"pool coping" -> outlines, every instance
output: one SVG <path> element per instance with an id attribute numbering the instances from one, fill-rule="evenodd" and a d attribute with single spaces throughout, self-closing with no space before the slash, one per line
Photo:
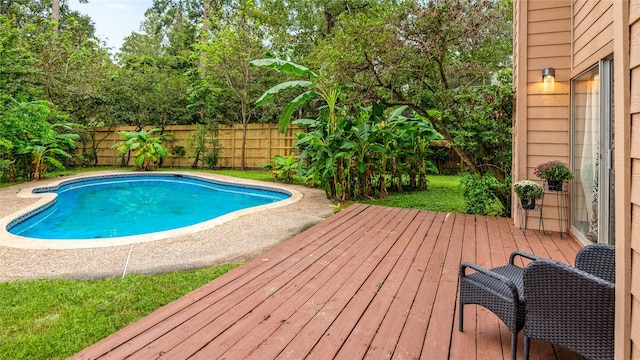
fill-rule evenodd
<path id="1" fill-rule="evenodd" d="M 240 217 L 292 204 L 302 199 L 302 194 L 297 190 L 285 187 L 275 183 L 264 183 L 247 179 L 231 178 L 216 174 L 166 171 L 147 173 L 119 171 L 114 171 L 107 174 L 87 174 L 61 179 L 52 183 L 23 189 L 17 194 L 18 197 L 27 198 L 35 198 L 39 200 L 32 205 L 0 218 L 0 246 L 4 246 L 25 249 L 77 249 L 120 246 L 154 241 L 181 236 L 209 229 Z M 36 192 L 35 190 L 50 190 L 67 184 L 91 179 L 110 178 L 124 175 L 131 176 L 186 176 L 193 179 L 199 179 L 204 181 L 211 180 L 217 183 L 241 187 L 274 191 L 289 194 L 288 198 L 272 203 L 261 205 L 239 210 L 217 217 L 213 219 L 188 226 L 164 231 L 128 236 L 107 238 L 96 240 L 61 239 L 55 240 L 24 237 L 10 233 L 7 229 L 12 223 L 23 217 L 29 217 L 33 213 L 51 205 L 57 199 L 57 194 L 49 192 Z"/>

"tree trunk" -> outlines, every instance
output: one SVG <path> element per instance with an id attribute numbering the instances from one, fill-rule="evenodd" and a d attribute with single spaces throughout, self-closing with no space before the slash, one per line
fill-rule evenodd
<path id="1" fill-rule="evenodd" d="M 211 6 L 210 0 L 204 0 L 203 15 L 203 24 L 201 38 L 201 42 L 203 45 L 208 43 L 209 39 L 210 27 L 209 27 L 211 12 Z M 206 71 L 206 54 L 204 51 L 200 51 L 200 56 L 199 63 L 200 75 L 203 79 Z"/>
<path id="2" fill-rule="evenodd" d="M 245 170 L 245 162 L 246 140 L 246 136 L 248 124 L 247 113 L 247 100 L 248 99 L 245 98 L 241 99 L 242 117 L 243 128 L 242 132 L 241 153 L 241 170 Z"/>
<path id="3" fill-rule="evenodd" d="M 51 18 L 54 23 L 54 34 L 58 34 L 59 30 L 60 10 L 60 0 L 53 0 L 52 5 Z"/>

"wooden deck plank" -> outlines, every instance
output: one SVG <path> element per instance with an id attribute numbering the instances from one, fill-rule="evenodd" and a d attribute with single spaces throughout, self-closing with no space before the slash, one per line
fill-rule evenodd
<path id="1" fill-rule="evenodd" d="M 314 290 L 318 290 L 334 278 L 343 266 L 351 260 L 357 252 L 353 247 L 366 246 L 366 239 L 361 236 L 358 240 L 356 231 L 356 241 L 350 242 L 343 242 L 324 255 L 320 257 L 309 267 L 286 286 L 273 295 L 268 297 L 262 304 L 251 311 L 251 313 L 233 324 L 233 327 L 226 331 L 205 347 L 200 353 L 205 354 L 212 353 L 221 354 L 221 358 L 237 359 L 245 357 L 259 345 L 259 341 L 269 336 L 299 308 L 315 294 Z M 370 221 L 370 227 L 380 218 L 372 217 Z M 360 228 L 363 233 L 366 225 Z M 195 360 L 200 356 L 194 356 Z"/>
<path id="2" fill-rule="evenodd" d="M 342 247 L 337 248 L 333 261 L 329 259 L 317 261 L 313 264 L 322 264 L 318 270 L 310 268 L 307 275 L 313 278 L 299 277 L 292 289 L 283 289 L 278 296 L 271 297 L 264 305 L 264 310 L 258 309 L 253 310 L 254 316 L 266 318 L 263 322 L 257 321 L 261 325 L 256 328 L 254 320 L 250 317 L 240 320 L 248 326 L 243 328 L 241 323 L 236 323 L 233 331 L 228 331 L 213 344 L 204 349 L 204 353 L 211 351 L 222 354 L 221 358 L 237 359 L 246 357 L 259 346 L 260 342 L 251 339 L 264 339 L 272 335 L 274 331 L 284 323 L 301 307 L 315 295 L 317 291 L 328 286 L 330 281 L 335 281 L 337 275 L 355 256 L 360 248 L 369 245 L 366 237 L 356 233 L 352 242 L 343 242 Z M 217 347 L 223 344 L 232 344 L 226 353 L 219 352 Z M 234 337 L 236 341 L 243 339 L 238 343 L 232 343 Z M 275 307 L 276 311 L 269 311 Z M 350 256 L 342 256 L 347 253 Z M 287 306 L 279 306 L 284 303 Z"/>
<path id="3" fill-rule="evenodd" d="M 416 300 L 417 292 L 417 288 L 415 284 L 420 282 L 423 276 L 429 253 L 431 252 L 430 246 L 424 241 L 436 215 L 436 212 L 422 212 L 424 218 L 414 236 L 419 242 L 419 246 L 399 289 L 398 294 L 394 299 L 380 326 L 366 352 L 363 358 L 370 359 L 385 359 L 390 358 L 395 349 L 407 319 L 408 311 L 407 311 Z"/>
<path id="4" fill-rule="evenodd" d="M 333 297 L 340 291 L 346 279 L 355 277 L 361 266 L 374 252 L 378 248 L 376 244 L 371 243 L 372 238 L 377 234 L 367 233 L 372 237 L 366 237 L 370 244 L 361 248 L 354 260 L 346 264 L 340 271 L 340 278 L 333 279 L 329 285 L 322 288 L 292 316 L 288 320 L 286 326 L 281 327 L 268 338 L 260 344 L 260 348 L 248 357 L 257 359 L 266 358 L 276 358 L 283 350 L 307 325 L 319 312 L 324 311 L 324 306 L 330 302 Z"/>
<path id="5" fill-rule="evenodd" d="M 501 320 L 494 314 L 487 309 L 481 306 L 471 305 L 477 307 L 477 336 L 478 346 L 477 357 L 479 360 L 492 359 L 500 359 L 504 358 L 500 334 Z M 487 218 L 482 227 L 479 228 L 476 234 L 477 240 L 477 264 L 487 269 L 499 265 L 493 263 L 491 256 L 491 241 L 499 237 L 493 218 Z"/>
<path id="6" fill-rule="evenodd" d="M 409 238 L 409 242 L 386 278 L 380 284 L 370 304 L 355 326 L 345 342 L 336 355 L 339 358 L 363 358 L 372 345 L 374 337 L 381 335 L 387 339 L 399 336 L 404 316 L 398 309 L 406 309 L 411 304 L 406 301 L 406 294 L 402 292 L 403 284 L 405 289 L 409 287 L 405 281 L 408 277 L 408 273 L 422 243 L 422 239 L 426 233 L 425 229 L 420 226 L 424 224 L 428 213 L 420 212 L 403 235 Z M 398 331 L 392 335 L 389 328 L 382 325 L 389 325 L 389 322 L 379 321 L 393 316 L 392 324 L 399 324 Z M 324 357 L 322 353 L 317 351 L 311 353 L 309 359 Z M 323 349 L 322 342 L 319 342 L 315 349 Z"/>
<path id="7" fill-rule="evenodd" d="M 435 216 L 434 222 L 427 234 L 425 241 L 433 245 L 424 249 L 429 251 L 423 276 L 418 286 L 418 290 L 415 300 L 410 309 L 404 329 L 400 337 L 395 351 L 392 358 L 397 359 L 413 359 L 420 356 L 426 335 L 437 291 L 437 286 L 448 242 L 449 241 L 439 234 L 449 232 L 453 225 L 453 218 L 448 214 L 440 213 Z"/>
<path id="8" fill-rule="evenodd" d="M 191 356 L 201 349 L 223 332 L 228 329 L 240 319 L 250 313 L 268 297 L 273 295 L 295 277 L 314 262 L 316 258 L 309 256 L 312 252 L 305 252 L 297 256 L 289 257 L 268 270 L 268 272 L 257 278 L 249 285 L 245 285 L 238 293 L 212 305 L 212 310 L 207 312 L 206 316 L 194 317 L 181 326 L 172 330 L 156 340 L 153 345 L 148 346 L 135 356 L 142 358 L 149 358 L 158 354 L 163 354 L 170 357 L 185 354 Z M 342 230 L 321 247 L 313 251 L 317 255 L 330 251 L 334 246 L 353 232 Z M 199 330 L 194 334 L 188 330 L 190 326 L 196 326 Z M 351 226 L 350 231 L 356 231 L 363 228 L 358 224 L 358 226 Z M 369 225 L 375 227 L 375 223 Z M 191 350 L 194 353 L 188 354 Z"/>
<path id="9" fill-rule="evenodd" d="M 479 306 L 465 305 L 465 332 L 457 332 L 458 310 L 458 274 L 460 261 L 471 261 L 488 268 L 506 263 L 510 253 L 517 249 L 563 261 L 574 258 L 579 246 L 573 238 L 529 230 L 524 232 L 514 227 L 512 220 L 459 214 L 450 214 L 356 204 L 274 248 L 248 263 L 230 272 L 75 355 L 74 359 L 96 359 L 125 358 L 210 359 L 342 358 L 355 359 L 509 359 L 511 334 L 494 314 Z M 531 359 L 581 359 L 575 353 L 540 341 L 532 340 Z M 521 359 L 522 344 L 517 355 Z"/>
<path id="10" fill-rule="evenodd" d="M 465 306 L 464 311 L 464 328 L 462 332 L 458 331 L 458 324 L 460 312 L 459 307 L 459 299 L 457 296 L 456 300 L 456 307 L 454 317 L 454 328 L 452 332 L 452 339 L 449 359 L 464 359 L 473 360 L 477 359 L 476 322 L 476 310 L 477 306 Z M 465 235 L 463 241 L 463 245 L 461 262 L 469 262 L 476 263 L 476 244 L 477 230 L 479 226 L 483 226 L 487 218 L 483 217 L 468 216 L 465 220 Z M 459 296 L 459 291 L 456 295 Z"/>
<path id="11" fill-rule="evenodd" d="M 332 324 L 324 335 L 308 355 L 307 359 L 323 359 L 335 353 L 335 357 L 352 359 L 363 357 L 380 325 L 380 319 L 385 316 L 402 282 L 410 265 L 410 258 L 414 256 L 420 244 L 414 236 L 419 226 L 418 222 L 413 220 L 420 213 L 416 212 L 396 241 L 393 247 L 377 267 L 375 272 L 367 280 Z M 388 264 L 382 264 L 383 260 Z M 340 341 L 335 341 L 336 337 Z M 341 344 L 341 339 L 345 339 Z M 400 224 L 400 228 L 404 227 Z"/>
<path id="12" fill-rule="evenodd" d="M 256 261 L 244 265 L 199 288 L 179 299 L 159 309 L 137 322 L 102 340 L 97 347 L 91 346 L 75 356 L 79 359 L 84 359 L 85 354 L 90 354 L 85 358 L 96 358 L 103 355 L 107 358 L 116 358 L 120 356 L 125 356 L 127 351 L 146 345 L 145 340 L 141 339 L 143 334 L 150 338 L 154 338 L 158 333 L 162 334 L 165 328 L 171 326 L 171 321 L 175 319 L 182 321 L 182 311 L 187 308 L 190 313 L 198 310 L 191 305 L 204 304 L 207 296 L 214 293 L 223 294 L 220 290 L 225 288 L 225 292 L 240 288 L 246 285 L 250 277 L 242 278 L 249 274 L 255 274 L 255 270 L 261 263 Z M 303 233 L 296 236 L 306 244 L 311 245 L 329 231 L 344 224 L 348 224 L 351 219 L 357 216 L 367 208 L 357 206 L 338 214 L 333 219 L 336 223 L 320 223 L 308 237 Z M 301 246 L 292 242 L 285 242 L 271 253 L 280 252 L 282 257 L 289 257 L 295 250 L 295 246 Z M 128 345 L 125 350 L 114 350 L 124 344 Z M 146 334 L 142 329 L 149 330 Z M 100 351 L 105 351 L 101 355 Z"/>
<path id="13" fill-rule="evenodd" d="M 441 276 L 438 282 L 436 297 L 425 341 L 423 346 L 421 359 L 435 359 L 448 358 L 450 348 L 451 334 L 453 330 L 453 314 L 456 306 L 456 302 L 458 285 L 458 271 L 461 260 L 462 246 L 462 242 L 465 232 L 466 216 L 463 214 L 456 214 L 452 222 L 458 225 L 452 227 L 450 232 L 441 232 L 440 236 L 448 236 L 449 242 L 443 264 Z"/>
<path id="14" fill-rule="evenodd" d="M 280 358 L 302 357 L 311 356 L 314 349 L 320 347 L 324 350 L 325 356 L 331 357 L 338 351 L 360 317 L 369 305 L 373 297 L 386 277 L 392 265 L 391 260 L 385 257 L 390 253 L 396 258 L 406 245 L 406 241 L 398 241 L 397 233 L 402 233 L 414 217 L 416 213 L 408 214 L 403 212 L 401 221 L 397 223 L 392 222 L 383 239 L 375 250 L 360 267 L 343 285 L 340 289 L 320 310 L 306 326 L 285 348 Z"/>

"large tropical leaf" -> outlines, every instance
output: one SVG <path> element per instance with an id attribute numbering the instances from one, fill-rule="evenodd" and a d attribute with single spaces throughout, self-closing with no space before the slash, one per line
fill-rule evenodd
<path id="1" fill-rule="evenodd" d="M 50 153 L 68 158 L 72 158 L 72 155 L 68 153 L 62 149 L 54 148 L 52 148 L 48 150 Z"/>
<path id="2" fill-rule="evenodd" d="M 266 91 L 255 103 L 255 105 L 260 105 L 273 96 L 279 92 L 285 89 L 294 88 L 302 88 L 307 87 L 313 83 L 309 81 L 299 80 L 294 81 L 290 81 L 279 84 L 274 86 Z"/>
<path id="3" fill-rule="evenodd" d="M 301 94 L 291 101 L 285 108 L 282 113 L 280 117 L 279 126 L 279 130 L 281 133 L 285 133 L 292 115 L 296 108 L 302 105 L 311 98 L 315 97 L 316 95 L 315 91 L 308 91 Z"/>
<path id="4" fill-rule="evenodd" d="M 303 66 L 284 60 L 272 58 L 268 58 L 264 59 L 260 59 L 254 60 L 250 62 L 250 66 L 255 67 L 264 67 L 273 69 L 284 72 L 289 74 L 293 74 L 299 76 L 309 76 L 310 79 L 315 79 L 318 75 L 309 69 Z"/>
<path id="5" fill-rule="evenodd" d="M 302 118 L 304 119 L 299 119 L 292 121 L 292 124 L 299 126 L 312 128 L 316 128 L 322 124 L 316 119 L 308 119 Z"/>

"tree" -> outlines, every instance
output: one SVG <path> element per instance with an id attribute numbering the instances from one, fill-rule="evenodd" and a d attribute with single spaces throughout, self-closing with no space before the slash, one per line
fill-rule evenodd
<path id="1" fill-rule="evenodd" d="M 0 103 L 14 99 L 19 95 L 31 100 L 38 98 L 41 94 L 39 87 L 41 73 L 35 69 L 37 61 L 33 53 L 27 50 L 20 42 L 20 30 L 13 27 L 8 18 L 4 16 L 0 16 Z"/>
<path id="2" fill-rule="evenodd" d="M 222 77 L 225 82 L 220 84 L 220 88 L 225 88 L 229 90 L 235 101 L 239 102 L 239 120 L 243 127 L 243 132 L 241 150 L 241 168 L 245 169 L 246 139 L 246 130 L 252 114 L 250 107 L 251 99 L 256 99 L 259 89 L 257 84 L 259 76 L 258 72 L 249 65 L 250 61 L 258 57 L 264 53 L 264 48 L 261 40 L 261 30 L 257 15 L 260 10 L 251 1 L 241 0 L 227 5 L 235 10 L 218 19 L 212 29 L 212 40 L 203 46 L 203 50 L 206 54 L 207 60 L 207 78 L 216 83 L 215 77 Z"/>
<path id="3" fill-rule="evenodd" d="M 263 19 L 263 23 L 270 29 L 269 36 L 270 47 L 273 52 L 283 58 L 285 52 L 290 56 L 289 60 L 305 64 L 308 56 L 319 42 L 331 34 L 332 30 L 336 27 L 337 21 L 343 14 L 355 14 L 365 10 L 369 7 L 381 2 L 380 0 L 263 0 L 259 2 L 268 16 Z"/>
<path id="4" fill-rule="evenodd" d="M 477 113 L 484 104 L 472 101 L 475 89 L 492 84 L 498 71 L 510 67 L 511 41 L 511 1 L 473 0 L 438 0 L 428 2 L 404 1 L 397 4 L 391 1 L 371 7 L 352 16 L 343 14 L 339 19 L 340 23 L 312 54 L 313 61 L 323 66 L 324 71 L 333 75 L 342 83 L 352 84 L 359 97 L 380 101 L 389 106 L 406 105 L 431 122 L 439 133 L 449 142 L 471 173 L 478 174 L 487 172 L 503 183 L 511 173 L 499 164 L 485 163 L 497 149 L 476 136 L 472 141 L 461 136 L 468 128 L 469 114 Z M 510 119 L 510 113 L 504 113 L 500 119 Z"/>
<path id="5" fill-rule="evenodd" d="M 62 126 L 55 122 L 66 120 L 64 116 L 57 114 L 51 109 L 51 104 L 45 101 L 27 101 L 23 98 L 19 100 L 15 99 L 0 104 L 0 142 L 4 150 L 0 151 L 0 162 L 7 166 L 8 179 L 12 181 L 17 178 L 38 178 L 43 169 L 42 164 L 48 162 L 56 167 L 60 162 L 53 156 L 58 155 L 67 156 L 61 152 L 74 148 L 73 141 L 79 138 L 76 134 L 59 134 L 57 129 L 69 130 L 68 126 Z"/>

